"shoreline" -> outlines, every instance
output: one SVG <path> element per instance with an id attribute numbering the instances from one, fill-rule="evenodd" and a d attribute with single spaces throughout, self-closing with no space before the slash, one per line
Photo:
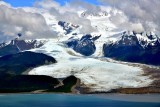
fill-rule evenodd
<path id="1" fill-rule="evenodd" d="M 76 77 L 77 78 L 77 82 L 71 87 L 70 92 L 67 93 L 63 92 L 47 92 L 47 90 L 42 90 L 44 89 L 38 90 L 34 90 L 30 92 L 10 92 L 12 93 L 8 92 L 4 93 L 3 92 L 1 93 L 0 91 L 0 94 L 45 94 L 49 93 L 54 94 L 80 94 L 84 95 L 93 94 L 127 94 L 125 95 L 132 94 L 134 95 L 139 94 L 160 94 L 160 77 L 159 79 L 160 73 L 160 67 L 151 67 L 148 65 L 132 63 L 124 63 L 124 62 L 122 63 L 130 66 L 143 68 L 141 69 L 143 70 L 143 74 L 142 75 L 146 76 L 150 76 L 150 78 L 154 81 L 149 86 L 137 88 L 121 88 L 113 89 L 107 92 L 106 90 L 106 92 L 95 91 L 92 92 L 90 87 L 84 86 L 84 84 L 81 84 L 81 80 L 80 79 Z M 61 81 L 59 82 L 61 83 L 54 87 L 56 87 L 57 88 L 63 86 L 62 81 L 59 80 L 57 81 Z M 27 73 L 28 75 L 29 70 L 26 70 L 28 71 L 24 73 Z M 25 75 L 27 74 L 22 74 Z M 116 63 L 115 61 L 114 63 Z"/>
<path id="2" fill-rule="evenodd" d="M 117 94 L 132 95 L 142 95 L 155 94 L 159 94 L 160 96 L 160 86 L 157 86 L 156 88 L 156 84 L 152 83 L 154 84 L 151 84 L 151 86 L 138 88 L 125 88 L 113 89 L 107 92 L 103 91 L 99 92 L 101 91 L 93 91 L 93 92 L 88 88 L 84 88 L 81 83 L 81 80 L 77 78 L 77 82 L 71 87 L 70 92 L 53 92 L 45 90 L 41 89 L 43 90 L 34 90 L 30 92 L 5 92 L 7 93 L 0 92 L 0 95 L 17 94 L 66 94 L 81 95 L 99 95 L 104 94 L 108 95 L 112 94 L 116 94 L 119 95 Z"/>
<path id="3" fill-rule="evenodd" d="M 102 94 L 81 94 L 65 93 L 37 93 L 36 95 L 58 95 L 73 96 L 81 96 L 85 97 L 92 96 L 98 98 L 100 98 L 108 100 L 118 101 L 131 102 L 135 102 L 139 103 L 137 102 L 150 103 L 160 103 L 160 94 L 120 94 L 116 93 Z M 17 95 L 34 95 L 33 93 L 15 93 L 1 94 L 0 92 L 0 97 L 14 95 L 12 96 Z"/>
<path id="4" fill-rule="evenodd" d="M 5 95 L 20 94 L 67 94 L 71 95 L 69 94 L 74 95 L 160 95 L 160 93 L 127 93 L 113 92 L 97 92 L 83 93 L 79 93 L 79 90 L 78 93 L 75 93 L 75 91 L 69 93 L 61 92 L 46 92 L 43 90 L 36 90 L 32 92 L 22 92 L 8 93 L 1 93 L 0 91 L 0 95 Z"/>

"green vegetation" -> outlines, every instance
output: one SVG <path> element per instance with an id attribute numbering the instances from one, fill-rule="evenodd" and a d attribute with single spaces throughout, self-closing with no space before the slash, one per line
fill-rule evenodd
<path id="1" fill-rule="evenodd" d="M 71 92 L 71 88 L 76 84 L 77 80 L 77 78 L 73 76 L 67 77 L 67 78 L 63 80 L 63 84 L 65 85 L 55 88 L 53 87 L 57 86 L 60 82 L 59 83 L 58 79 L 47 76 L 30 75 L 6 75 L 6 76 L 0 79 L 0 93 L 12 93 L 27 92 L 31 92 L 39 90 L 43 90 L 43 92 L 60 92 L 69 93 Z"/>
<path id="2" fill-rule="evenodd" d="M 25 72 L 30 69 L 34 68 L 38 66 L 54 63 L 56 63 L 56 60 L 52 57 L 48 56 L 44 54 L 31 52 L 22 52 L 20 53 L 14 54 L 3 56 L 5 57 L 0 57 L 0 93 L 10 93 L 27 92 L 31 92 L 39 90 L 41 90 L 44 92 L 63 92 L 67 93 L 71 92 L 71 88 L 75 85 L 77 81 L 76 77 L 72 76 L 69 77 L 63 80 L 63 84 L 65 85 L 55 88 L 54 87 L 60 84 L 59 80 L 48 76 L 29 75 L 21 75 Z"/>
<path id="3" fill-rule="evenodd" d="M 69 76 L 71 77 L 67 77 L 67 78 L 63 80 L 63 83 L 64 85 L 52 90 L 47 90 L 50 92 L 61 92 L 70 93 L 71 92 L 71 88 L 77 83 L 77 78 L 74 76 Z"/>
<path id="4" fill-rule="evenodd" d="M 24 92 L 29 92 L 37 90 L 48 90 L 48 89 L 52 90 L 54 87 L 55 86 L 59 84 L 59 83 L 58 79 L 57 79 L 50 77 L 46 76 L 30 75 L 18 75 L 12 76 L 14 75 L 10 76 L 12 75 L 8 76 L 10 75 L 6 76 L 2 78 L 0 78 L 0 93 L 9 93 Z"/>

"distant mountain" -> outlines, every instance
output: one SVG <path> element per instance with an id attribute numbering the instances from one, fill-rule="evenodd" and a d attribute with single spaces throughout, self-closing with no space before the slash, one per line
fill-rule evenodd
<path id="1" fill-rule="evenodd" d="M 104 44 L 103 48 L 104 56 L 114 58 L 118 60 L 133 62 L 143 63 L 148 64 L 160 65 L 160 40 L 158 36 L 156 34 L 152 33 L 148 33 L 144 32 L 140 33 L 130 32 L 124 32 L 121 34 L 121 38 L 116 41 L 117 42 L 108 43 Z"/>
<path id="2" fill-rule="evenodd" d="M 31 49 L 38 48 L 44 45 L 45 41 L 30 40 L 22 40 L 15 38 L 17 39 L 12 40 L 8 43 L 1 43 L 0 46 L 0 56 L 9 55 L 10 54 L 14 54 L 22 51 Z"/>

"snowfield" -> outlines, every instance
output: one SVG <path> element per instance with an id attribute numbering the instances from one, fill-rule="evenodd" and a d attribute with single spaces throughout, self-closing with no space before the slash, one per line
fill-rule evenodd
<path id="1" fill-rule="evenodd" d="M 91 91 L 108 91 L 112 89 L 121 88 L 135 88 L 147 86 L 152 83 L 152 80 L 147 76 L 143 76 L 143 71 L 141 68 L 137 67 L 129 66 L 124 64 L 120 64 L 112 62 L 103 61 L 94 57 L 99 57 L 99 54 L 95 54 L 91 57 L 86 57 L 82 56 L 71 49 L 66 47 L 63 43 L 59 42 L 55 39 L 51 40 L 48 40 L 48 41 L 45 45 L 40 48 L 34 49 L 29 51 L 47 54 L 48 55 L 54 57 L 58 62 L 59 63 L 49 65 L 41 66 L 34 69 L 29 72 L 30 75 L 44 75 L 51 76 L 57 78 L 64 78 L 71 75 L 74 75 L 81 80 L 81 84 L 91 89 Z"/>

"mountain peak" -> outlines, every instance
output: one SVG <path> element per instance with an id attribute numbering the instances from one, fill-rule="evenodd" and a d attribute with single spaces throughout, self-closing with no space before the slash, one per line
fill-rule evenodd
<path id="1" fill-rule="evenodd" d="M 139 45 L 143 47 L 144 48 L 148 47 L 149 46 L 153 46 L 160 45 L 160 42 L 159 38 L 155 33 L 151 32 L 145 32 L 137 33 L 133 31 L 126 31 L 121 34 L 122 35 L 121 37 L 117 42 L 118 44 L 125 45 Z"/>

